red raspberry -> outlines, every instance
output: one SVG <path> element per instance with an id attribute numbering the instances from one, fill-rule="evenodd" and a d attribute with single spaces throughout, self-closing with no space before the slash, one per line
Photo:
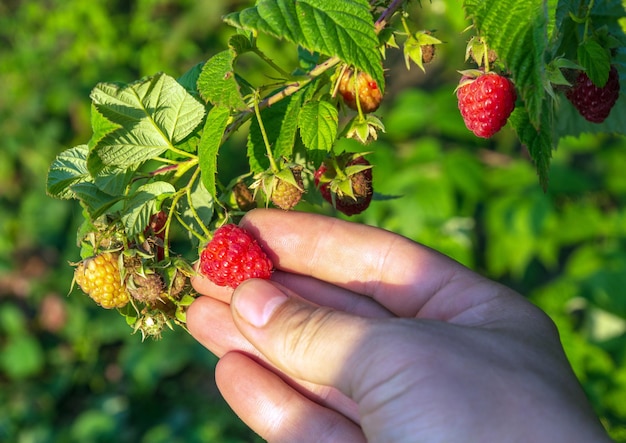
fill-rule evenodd
<path id="1" fill-rule="evenodd" d="M 349 216 L 361 213 L 369 207 L 373 196 L 372 177 L 372 171 L 370 162 L 360 155 L 344 154 L 335 159 L 341 174 L 333 166 L 329 167 L 325 161 L 317 170 L 314 175 L 315 184 L 319 189 L 323 198 L 334 206 L 339 211 Z M 350 173 L 348 168 L 361 165 L 366 169 L 352 168 L 354 172 Z"/>
<path id="2" fill-rule="evenodd" d="M 213 238 L 201 252 L 199 271 L 218 286 L 227 286 L 235 288 L 246 279 L 257 278 L 269 279 L 274 265 L 258 244 L 252 235 L 235 224 L 228 224 L 216 229 Z"/>
<path id="3" fill-rule="evenodd" d="M 477 137 L 489 138 L 499 131 L 506 123 L 515 106 L 517 96 L 512 82 L 507 78 L 494 73 L 480 74 L 475 80 L 465 76 L 461 80 L 457 90 L 458 106 L 467 128 L 473 132 Z"/>
<path id="4" fill-rule="evenodd" d="M 595 85 L 590 79 L 585 72 L 580 72 L 573 86 L 566 93 L 566 97 L 586 120 L 595 123 L 602 123 L 609 115 L 611 110 L 619 97 L 620 87 L 618 71 L 614 66 L 611 66 L 607 82 L 604 87 L 600 88 Z"/>

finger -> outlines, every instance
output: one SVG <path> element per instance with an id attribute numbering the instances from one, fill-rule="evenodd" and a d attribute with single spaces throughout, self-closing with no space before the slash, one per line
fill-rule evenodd
<path id="1" fill-rule="evenodd" d="M 187 328 L 193 337 L 216 356 L 221 357 L 228 352 L 238 350 L 249 353 L 255 353 L 260 354 L 240 332 L 235 325 L 232 319 L 230 306 L 227 304 L 209 297 L 198 297 L 187 310 L 186 319 Z"/>
<path id="2" fill-rule="evenodd" d="M 310 277 L 277 271 L 272 274 L 272 279 L 293 291 L 299 296 L 319 305 L 323 305 L 365 317 L 390 317 L 392 313 L 372 299 L 353 292 Z M 205 277 L 200 275 L 192 278 L 192 283 L 197 292 L 225 303 L 230 303 L 234 289 L 217 286 Z"/>
<path id="3" fill-rule="evenodd" d="M 199 272 L 191 278 L 192 287 L 198 292 L 203 295 L 207 295 L 215 299 L 226 303 L 230 303 L 233 291 L 233 289 L 229 287 L 219 286 L 214 283 L 202 274 Z"/>
<path id="4" fill-rule="evenodd" d="M 350 377 L 364 370 L 371 359 L 369 355 L 359 355 L 367 348 L 364 344 L 373 322 L 371 319 L 362 318 L 325 307 L 319 307 L 294 297 L 281 287 L 269 281 L 253 279 L 242 283 L 234 294 L 231 307 L 235 324 L 246 338 L 277 368 L 291 377 L 316 384 L 336 387 L 349 397 L 351 393 Z"/>
<path id="5" fill-rule="evenodd" d="M 238 416 L 249 426 L 263 438 L 272 443 L 291 442 L 307 443 L 330 442 L 366 442 L 364 435 L 356 424 L 341 414 L 312 401 L 295 390 L 278 376 L 249 357 L 239 353 L 228 353 L 219 362 L 216 368 L 216 380 L 219 390 Z"/>
<path id="6" fill-rule="evenodd" d="M 254 347 L 241 333 L 234 324 L 229 305 L 208 297 L 198 297 L 187 310 L 187 326 L 193 337 L 216 356 L 221 357 L 230 352 L 235 351 L 243 352 L 269 363 L 259 350 Z M 354 402 L 335 389 L 330 387 L 293 379 L 291 383 L 292 387 L 311 400 L 337 411 L 353 420 L 357 420 L 358 412 Z"/>
<path id="7" fill-rule="evenodd" d="M 377 228 L 313 214 L 292 211 L 288 212 L 272 210 L 255 210 L 248 213 L 241 224 L 256 237 L 279 269 L 289 272 L 310 276 L 357 293 L 372 297 L 380 304 L 398 316 L 413 316 L 443 287 L 453 278 L 473 273 L 454 261 L 428 248 L 395 234 Z"/>

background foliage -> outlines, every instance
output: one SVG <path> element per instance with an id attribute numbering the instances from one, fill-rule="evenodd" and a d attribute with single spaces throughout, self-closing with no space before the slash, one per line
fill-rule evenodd
<path id="1" fill-rule="evenodd" d="M 220 16 L 250 4 L 238 0 L 193 1 L 139 0 L 134 2 L 59 0 L 30 2 L 16 0 L 0 3 L 0 124 L 2 161 L 0 165 L 0 440 L 21 442 L 98 441 L 142 442 L 253 441 L 257 438 L 238 421 L 216 392 L 212 374 L 215 358 L 180 330 L 165 333 L 163 340 L 142 342 L 116 313 L 102 310 L 77 291 L 67 296 L 71 279 L 69 262 L 78 260 L 75 235 L 80 217 L 78 204 L 46 198 L 45 178 L 48 165 L 60 151 L 90 138 L 89 93 L 98 81 L 130 81 L 162 71 L 175 77 L 226 47 L 232 29 L 221 24 Z M 626 441 L 626 178 L 626 139 L 600 133 L 562 139 L 553 156 L 548 191 L 543 193 L 528 154 L 508 127 L 490 142 L 475 138 L 463 125 L 453 92 L 464 64 L 467 22 L 457 1 L 432 0 L 415 9 L 411 17 L 422 29 L 437 29 L 437 37 L 445 41 L 425 74 L 415 67 L 407 72 L 401 52 L 388 50 L 386 97 L 380 112 L 388 132 L 370 147 L 376 191 L 401 198 L 377 202 L 354 220 L 389 229 L 436 248 L 484 274 L 516 288 L 548 312 L 558 325 L 568 355 L 599 416 L 617 441 Z M 220 174 L 225 182 L 237 174 L 246 149 L 245 140 L 234 136 L 220 157 Z M 278 59 L 291 56 L 276 49 L 267 51 Z M 326 207 L 310 205 L 300 209 L 327 212 Z M 350 150 L 364 149 L 359 144 L 348 142 Z"/>

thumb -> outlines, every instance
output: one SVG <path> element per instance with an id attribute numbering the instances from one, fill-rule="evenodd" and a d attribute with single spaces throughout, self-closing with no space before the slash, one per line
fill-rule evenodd
<path id="1" fill-rule="evenodd" d="M 367 319 L 329 308 L 317 306 L 301 299 L 282 286 L 268 280 L 252 279 L 240 285 L 234 293 L 231 304 L 233 317 L 237 326 L 244 336 L 274 365 L 286 374 L 297 379 L 323 385 L 333 386 L 350 396 L 350 382 L 356 374 L 367 367 L 368 353 L 363 343 L 372 326 L 371 319 Z"/>

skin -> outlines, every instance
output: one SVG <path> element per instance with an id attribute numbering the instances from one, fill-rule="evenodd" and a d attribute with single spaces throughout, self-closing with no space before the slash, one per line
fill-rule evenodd
<path id="1" fill-rule="evenodd" d="M 439 253 L 388 231 L 317 215 L 271 210 L 251 211 L 240 223 L 257 238 L 277 267 L 271 280 L 249 280 L 234 290 L 217 286 L 199 276 L 192 283 L 202 295 L 188 309 L 187 324 L 194 337 L 219 358 L 215 382 L 226 400 L 245 423 L 269 442 L 584 442 L 610 442 L 594 414 L 566 358 L 553 322 L 540 310 L 512 290 L 480 276 Z"/>

